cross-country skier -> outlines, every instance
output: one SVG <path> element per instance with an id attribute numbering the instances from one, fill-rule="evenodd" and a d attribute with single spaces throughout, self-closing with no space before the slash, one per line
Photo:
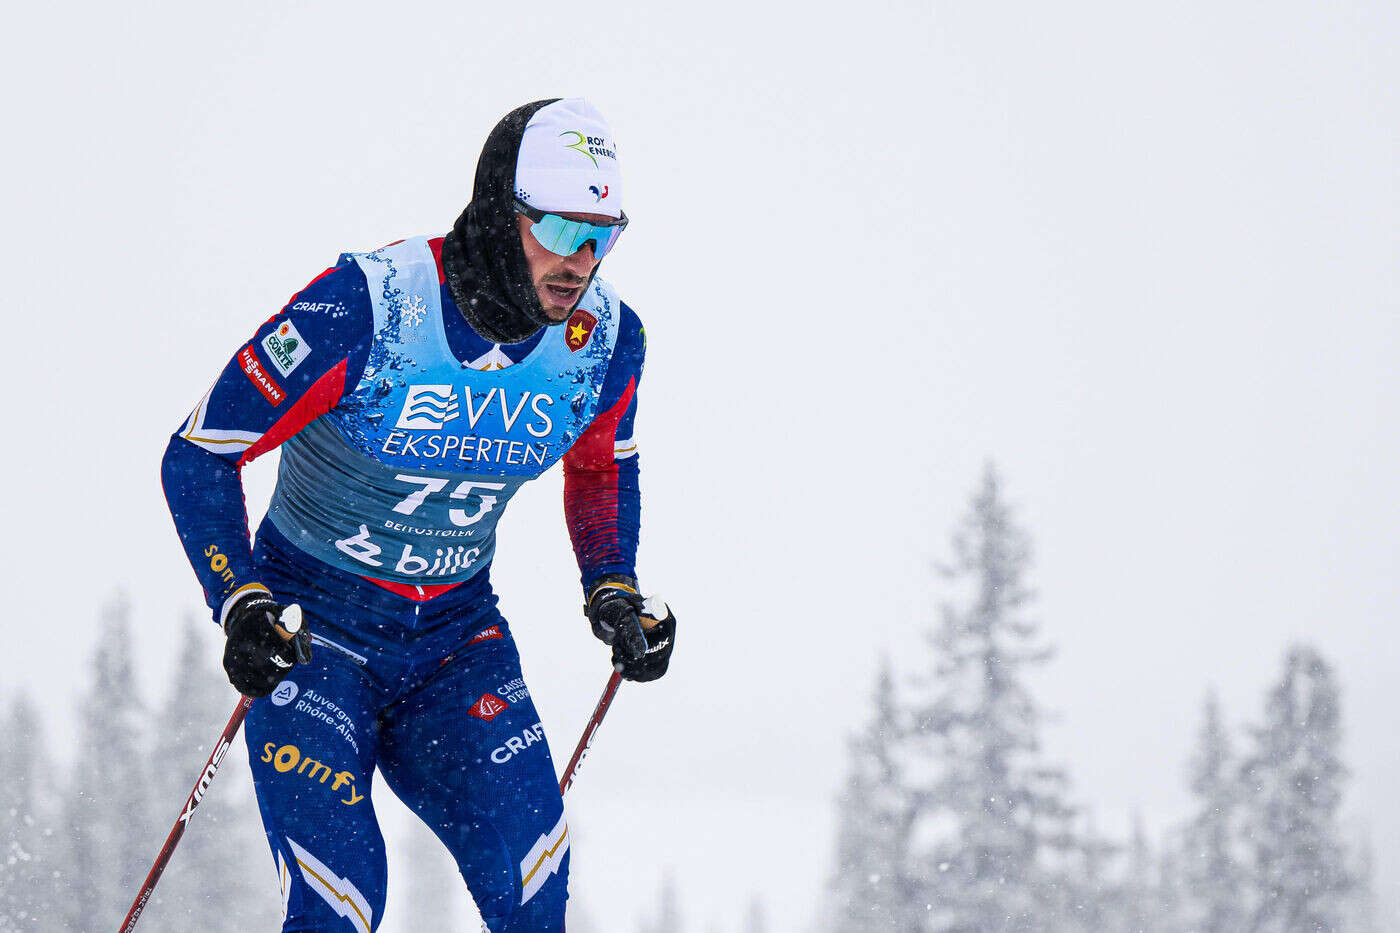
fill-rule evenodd
<path id="1" fill-rule="evenodd" d="M 646 629 L 634 567 L 639 523 L 638 463 L 632 433 L 645 341 L 640 321 L 595 272 L 627 224 L 614 136 L 602 115 L 582 98 L 533 102 L 511 112 L 490 132 L 477 167 L 472 200 L 446 237 L 409 239 L 341 259 L 300 291 L 241 347 L 168 444 L 161 473 L 175 525 L 226 639 L 224 666 L 233 685 L 256 700 L 247 717 L 246 734 L 257 797 L 281 882 L 286 931 L 375 930 L 384 912 L 387 871 L 383 839 L 368 796 L 375 770 L 451 851 L 491 933 L 563 930 L 569 839 L 553 764 L 511 635 L 488 581 L 497 521 L 517 488 L 563 460 L 565 515 L 582 576 L 586 616 L 624 677 L 644 682 L 665 674 L 674 641 L 674 617 Z M 251 548 L 239 472 L 242 465 L 281 445 L 277 489 Z M 282 608 L 299 603 L 308 624 L 294 637 L 278 625 Z"/>

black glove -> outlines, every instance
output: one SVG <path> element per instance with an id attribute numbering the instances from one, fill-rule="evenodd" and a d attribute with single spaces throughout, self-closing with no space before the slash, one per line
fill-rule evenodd
<path id="1" fill-rule="evenodd" d="M 311 657 L 310 633 L 300 622 L 300 613 L 296 606 L 295 623 L 291 622 L 292 614 L 288 613 L 288 628 L 296 628 L 290 639 L 284 637 L 278 624 L 283 616 L 284 608 L 265 592 L 252 592 L 237 601 L 227 615 L 224 626 L 227 638 L 223 659 L 223 665 L 230 681 L 240 693 L 253 698 L 267 696 L 287 674 L 295 663 L 309 661 Z"/>
<path id="2" fill-rule="evenodd" d="M 666 673 L 674 644 L 675 632 L 675 617 L 666 607 L 665 617 L 648 626 L 652 619 L 642 620 L 647 601 L 638 593 L 635 579 L 618 575 L 610 575 L 603 578 L 596 584 L 585 607 L 595 636 L 612 647 L 613 666 L 625 679 L 644 682 L 658 679 Z"/>

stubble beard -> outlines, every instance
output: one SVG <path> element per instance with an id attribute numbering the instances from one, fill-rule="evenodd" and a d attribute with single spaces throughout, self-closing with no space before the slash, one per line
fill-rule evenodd
<path id="1" fill-rule="evenodd" d="M 537 287 L 537 293 L 546 316 L 554 323 L 562 323 L 568 320 L 584 295 L 584 288 L 589 280 L 568 275 L 551 274 L 544 277 Z M 566 308 L 558 304 L 559 298 L 550 294 L 548 285 L 579 289 Z"/>

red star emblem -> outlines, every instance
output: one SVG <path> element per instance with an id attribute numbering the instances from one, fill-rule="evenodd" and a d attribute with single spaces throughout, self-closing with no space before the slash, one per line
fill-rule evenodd
<path id="1" fill-rule="evenodd" d="M 598 323 L 597 318 L 586 310 L 576 310 L 565 325 L 565 337 L 566 343 L 571 352 L 576 352 L 584 347 L 588 342 L 594 329 Z"/>

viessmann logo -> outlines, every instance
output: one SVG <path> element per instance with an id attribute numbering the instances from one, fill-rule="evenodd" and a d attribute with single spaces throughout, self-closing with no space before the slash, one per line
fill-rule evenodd
<path id="1" fill-rule="evenodd" d="M 260 362 L 250 346 L 245 346 L 239 353 L 238 359 L 245 375 L 263 397 L 274 407 L 280 405 L 287 395 L 282 387 L 263 370 Z"/>
<path id="2" fill-rule="evenodd" d="M 414 385 L 410 389 L 396 427 L 401 429 L 440 430 L 448 422 L 458 417 L 458 400 L 456 392 L 451 385 Z"/>

